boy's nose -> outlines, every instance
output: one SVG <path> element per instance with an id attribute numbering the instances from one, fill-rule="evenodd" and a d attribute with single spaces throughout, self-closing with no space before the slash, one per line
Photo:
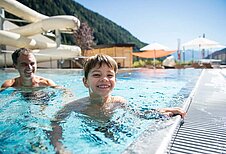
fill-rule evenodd
<path id="1" fill-rule="evenodd" d="M 108 81 L 108 78 L 107 77 L 103 77 L 102 79 L 101 77 L 101 81 Z"/>

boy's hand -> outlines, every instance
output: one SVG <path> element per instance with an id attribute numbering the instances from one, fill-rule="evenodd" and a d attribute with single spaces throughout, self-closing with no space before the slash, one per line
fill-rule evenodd
<path id="1" fill-rule="evenodd" d="M 170 116 L 170 117 L 176 115 L 180 115 L 183 119 L 185 117 L 186 113 L 183 109 L 176 107 L 174 108 L 163 108 L 158 110 L 159 112 L 165 115 Z"/>

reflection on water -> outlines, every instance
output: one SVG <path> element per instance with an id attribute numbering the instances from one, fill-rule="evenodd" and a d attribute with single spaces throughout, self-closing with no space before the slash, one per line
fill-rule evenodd
<path id="1" fill-rule="evenodd" d="M 62 106 L 62 91 L 58 89 L 52 88 L 36 88 L 29 90 L 20 89 L 16 90 L 13 88 L 8 88 L 1 92 L 0 95 L 1 100 L 0 107 L 0 131 L 1 129 L 0 138 L 0 153 L 29 153 L 33 152 L 36 153 L 40 153 L 44 151 L 49 152 L 54 151 L 48 140 L 48 138 L 46 135 L 46 131 L 51 130 L 50 121 L 53 117 L 54 113 Z"/>
<path id="2" fill-rule="evenodd" d="M 151 114 L 141 114 L 153 108 L 181 106 L 194 86 L 197 79 L 201 71 L 199 70 L 154 70 L 142 69 L 140 70 L 125 72 L 118 74 L 117 79 L 117 85 L 112 95 L 119 95 L 125 97 L 129 103 L 129 107 L 135 112 L 129 112 L 123 109 L 117 109 L 108 120 L 99 120 L 80 113 L 72 112 L 65 120 L 60 123 L 63 129 L 63 136 L 64 140 L 62 141 L 67 148 L 75 153 L 120 153 L 150 125 L 156 124 L 155 117 Z M 29 90 L 9 88 L 0 92 L 0 153 L 54 153 L 54 149 L 46 133 L 52 129 L 50 125 L 52 119 L 54 119 L 54 114 L 61 109 L 64 103 L 73 99 L 66 96 L 62 90 L 53 88 L 40 88 Z M 87 96 L 88 92 L 82 83 L 82 74 L 74 71 L 62 71 L 60 74 L 58 70 L 55 75 L 52 71 L 47 73 L 40 72 L 44 77 L 53 79 L 57 84 L 67 88 L 73 92 L 76 98 L 81 98 Z M 5 74 L 0 72 L 1 84 L 4 80 L 15 76 L 15 73 L 9 73 Z M 142 116 L 140 117 L 133 113 L 139 111 Z M 161 122 L 168 119 L 162 118 L 157 120 Z M 155 131 L 160 128 L 156 125 Z"/>

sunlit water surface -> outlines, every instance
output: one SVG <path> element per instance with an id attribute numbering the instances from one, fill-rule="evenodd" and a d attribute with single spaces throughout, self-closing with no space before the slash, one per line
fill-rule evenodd
<path id="1" fill-rule="evenodd" d="M 82 97 L 88 96 L 88 90 L 84 87 L 82 82 L 83 72 L 78 70 L 38 70 L 37 74 L 53 80 L 59 85 L 70 90 L 76 96 L 72 97 L 64 93 L 61 89 L 47 88 L 28 90 L 16 90 L 13 88 L 8 88 L 0 93 L 0 153 L 54 153 L 54 148 L 51 144 L 47 132 L 52 129 L 50 124 L 52 119 L 54 118 L 54 114 L 62 108 L 63 104 Z M 144 118 L 137 117 L 132 112 L 121 109 L 117 109 L 108 121 L 95 120 L 94 118 L 79 113 L 73 112 L 61 123 L 63 130 L 63 143 L 67 148 L 74 153 L 119 153 L 123 151 L 150 125 L 156 125 L 156 119 L 149 115 Z M 184 102 L 192 90 L 202 70 L 188 69 L 158 69 L 154 70 L 150 69 L 138 69 L 134 70 L 122 70 L 117 76 L 117 85 L 112 95 L 119 95 L 124 97 L 128 100 L 130 109 L 141 114 L 145 111 L 155 108 L 183 106 Z M 5 80 L 14 77 L 18 75 L 16 71 L 0 71 L 0 85 Z"/>

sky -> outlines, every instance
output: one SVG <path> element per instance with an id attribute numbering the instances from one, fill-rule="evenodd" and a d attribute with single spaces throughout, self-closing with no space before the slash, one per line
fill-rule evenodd
<path id="1" fill-rule="evenodd" d="M 152 43 L 156 42 L 164 45 L 172 49 L 177 49 L 178 45 L 178 40 L 180 40 L 180 44 L 185 43 L 189 41 L 198 37 L 202 37 L 204 33 L 206 38 L 216 41 L 223 45 L 226 45 L 226 0 L 74 0 L 89 9 L 105 17 L 114 22 L 118 25 L 124 28 L 141 41 L 147 43 Z"/>

